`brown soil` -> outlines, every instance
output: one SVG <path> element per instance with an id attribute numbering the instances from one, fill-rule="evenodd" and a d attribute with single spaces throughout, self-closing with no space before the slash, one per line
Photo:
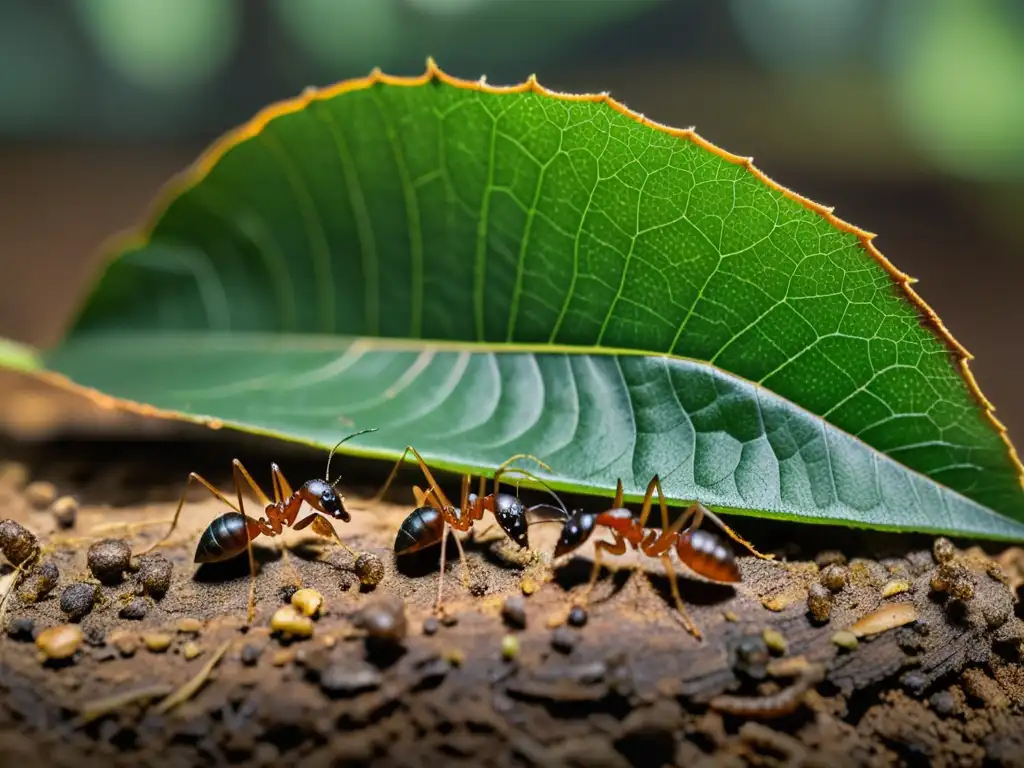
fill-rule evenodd
<path id="1" fill-rule="evenodd" d="M 352 549 L 379 554 L 387 571 L 377 589 L 360 589 L 348 554 L 305 531 L 258 542 L 257 617 L 247 627 L 248 568 L 246 558 L 199 568 L 191 562 L 200 533 L 224 508 L 200 489 L 192 495 L 170 545 L 158 550 L 174 563 L 172 585 L 163 599 L 148 599 L 142 620 L 120 619 L 119 611 L 135 597 L 137 576 L 129 573 L 120 585 L 98 587 L 102 597 L 80 624 L 86 640 L 68 664 L 41 663 L 35 644 L 0 635 L 0 765 L 84 766 L 303 765 L 777 766 L 1024 766 L 1024 667 L 1019 662 L 1024 625 L 1015 614 L 1024 556 L 1012 549 L 1000 554 L 1001 568 L 977 547 L 957 551 L 973 582 L 973 597 L 961 603 L 930 589 L 937 570 L 930 539 L 735 519 L 738 528 L 783 562 L 741 559 L 743 582 L 733 589 L 685 576 L 680 586 L 705 639 L 699 643 L 681 628 L 658 570 L 645 579 L 626 570 L 603 574 L 583 628 L 558 627 L 589 574 L 589 552 L 551 569 L 552 525 L 532 529 L 533 556 L 518 550 L 492 530 L 468 545 L 473 595 L 461 585 L 455 547 L 446 583 L 448 616 L 433 635 L 423 632 L 437 589 L 437 549 L 397 564 L 390 551 L 396 529 L 411 507 L 409 486 L 395 490 L 392 502 L 373 504 L 367 491 L 387 468 L 348 462 L 346 497 L 354 522 L 335 526 Z M 26 463 L 31 478 L 50 481 L 83 502 L 74 529 L 59 532 L 51 512 L 34 510 L 10 472 L 0 482 L 0 518 L 15 518 L 37 534 L 60 571 L 60 584 L 46 599 L 27 605 L 12 591 L 3 624 L 32 618 L 35 632 L 65 622 L 59 595 L 68 584 L 92 579 L 86 565 L 87 545 L 96 538 L 124 536 L 136 551 L 165 531 L 165 523 L 129 531 L 114 524 L 169 519 L 183 478 L 193 468 L 227 490 L 230 457 L 238 455 L 269 488 L 269 461 L 278 460 L 294 485 L 321 472 L 322 455 L 233 436 L 194 432 L 191 441 L 9 444 L 5 453 Z M 792 683 L 766 673 L 762 632 L 768 627 L 782 633 L 788 656 L 825 665 L 825 679 L 806 694 L 795 711 L 770 720 L 721 714 L 708 703 L 722 693 L 771 696 Z M 327 608 L 310 639 L 287 643 L 270 634 L 269 619 L 299 582 L 322 593 Z M 404 603 L 409 633 L 398 646 L 368 645 L 355 625 L 355 612 L 378 600 L 397 597 Z M 840 651 L 832 635 L 888 603 L 912 603 L 919 619 Z M 816 624 L 807 613 L 807 590 L 837 548 L 849 561 L 850 584 L 836 595 L 830 621 Z M 225 644 L 228 648 L 198 692 L 165 713 L 159 706 L 163 698 L 195 677 Z M 526 628 L 512 629 L 502 620 L 502 604 L 532 579 L 541 588 L 526 598 Z M 173 635 L 169 650 L 156 654 L 137 639 L 153 632 Z M 885 584 L 907 580 L 909 591 L 883 599 Z M 508 634 L 519 640 L 513 659 L 502 656 Z M 179 630 L 182 619 L 199 620 L 198 635 Z M 203 652 L 186 659 L 190 641 Z"/>

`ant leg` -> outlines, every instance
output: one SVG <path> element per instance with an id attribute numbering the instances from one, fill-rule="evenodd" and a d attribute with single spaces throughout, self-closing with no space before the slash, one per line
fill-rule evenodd
<path id="1" fill-rule="evenodd" d="M 620 477 L 617 481 L 617 487 L 612 508 L 615 509 L 621 508 L 623 503 L 624 488 Z"/>
<path id="2" fill-rule="evenodd" d="M 271 469 L 272 481 L 274 493 L 274 501 L 278 503 L 292 496 L 293 490 L 282 472 L 276 463 L 271 463 Z"/>
<path id="3" fill-rule="evenodd" d="M 499 492 L 499 482 L 500 476 L 508 470 L 512 463 L 521 459 L 529 459 L 535 462 L 543 469 L 550 472 L 552 468 L 547 464 L 532 454 L 521 453 L 514 455 L 505 461 L 496 471 L 494 477 L 494 495 L 496 496 Z M 481 497 L 483 494 L 484 483 L 483 482 L 484 478 L 481 476 Z M 517 497 L 518 495 L 518 487 L 517 489 Z"/>
<path id="4" fill-rule="evenodd" d="M 698 527 L 702 517 L 706 517 L 716 524 L 727 536 L 748 550 L 751 554 L 760 559 L 767 560 L 774 560 L 774 555 L 761 553 L 749 542 L 743 538 L 725 523 L 714 513 L 709 510 L 698 502 L 694 504 L 695 510 L 696 521 L 694 528 Z"/>
<path id="5" fill-rule="evenodd" d="M 596 584 L 599 576 L 601 565 L 602 553 L 607 552 L 612 555 L 623 555 L 626 551 L 626 542 L 619 533 L 613 531 L 615 542 L 609 542 L 600 540 L 595 542 L 595 556 L 590 579 L 586 588 L 580 597 L 580 604 L 584 606 L 588 604 L 590 593 Z"/>
<path id="6" fill-rule="evenodd" d="M 684 627 L 698 640 L 702 638 L 702 634 L 692 620 L 681 597 L 678 586 L 676 575 L 671 562 L 671 558 L 666 554 L 661 556 L 662 561 L 669 581 L 672 595 L 676 604 L 676 607 L 683 622 Z"/>
<path id="7" fill-rule="evenodd" d="M 305 518 L 301 519 L 292 526 L 292 530 L 299 531 L 311 525 L 314 533 L 325 538 L 332 538 L 346 550 L 351 555 L 355 557 L 356 553 L 341 539 L 334 527 L 329 520 L 324 517 L 319 513 L 313 512 Z"/>
<path id="8" fill-rule="evenodd" d="M 218 499 L 236 512 L 242 512 L 238 507 L 208 481 L 197 473 L 191 472 L 188 477 L 185 488 L 180 499 L 175 513 L 172 519 L 170 528 L 164 536 L 146 548 L 139 551 L 136 555 L 143 555 L 148 553 L 160 546 L 170 538 L 176 528 L 180 515 L 186 500 L 190 484 L 194 481 L 199 483 Z"/>
<path id="9" fill-rule="evenodd" d="M 443 524 L 442 539 L 438 585 L 438 591 L 435 606 L 435 613 L 440 614 L 442 609 L 444 569 L 445 569 L 447 540 L 449 529 L 447 518 Z"/>

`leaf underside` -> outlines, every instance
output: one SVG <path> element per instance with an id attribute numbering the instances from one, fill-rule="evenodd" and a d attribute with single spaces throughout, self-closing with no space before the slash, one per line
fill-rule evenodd
<path id="1" fill-rule="evenodd" d="M 80 383 L 112 394 L 324 445 L 333 445 L 347 417 L 359 427 L 391 425 L 357 445 L 395 456 L 409 441 L 438 463 L 488 470 L 519 449 L 550 459 L 563 486 L 595 491 L 611 488 L 620 474 L 635 495 L 655 471 L 665 477 L 675 500 L 699 499 L 726 508 L 803 519 L 1002 536 L 1015 527 L 983 507 L 1024 521 L 1020 467 L 962 365 L 962 352 L 863 234 L 771 183 L 749 166 L 688 133 L 653 127 L 605 99 L 560 97 L 532 85 L 503 90 L 456 82 L 432 69 L 420 80 L 372 76 L 273 107 L 215 146 L 169 189 L 150 226 L 116 254 L 49 366 Z M 413 353 L 378 349 L 333 380 L 292 387 L 280 375 L 294 368 L 297 382 L 345 354 L 342 336 L 528 345 L 535 355 L 437 353 L 401 397 L 444 393 L 443 367 L 468 366 L 459 382 L 480 400 L 450 399 L 434 411 L 409 405 L 401 419 L 380 405 L 348 415 L 361 402 L 404 383 Z M 598 388 L 576 403 L 544 378 L 562 372 L 576 385 Z M 300 359 L 274 337 L 324 345 L 321 358 Z M 534 401 L 515 399 L 542 377 L 543 414 L 533 423 Z M 146 371 L 126 360 L 137 334 L 152 334 L 152 346 L 138 349 Z M 799 426 L 754 428 L 756 412 Z M 554 436 L 574 418 L 571 446 Z M 208 352 L 214 347 L 236 367 L 220 367 Z M 784 479 L 799 463 L 807 484 Z M 490 410 L 487 383 L 501 382 L 489 396 L 507 405 Z M 781 435 L 801 446 L 792 459 Z M 846 497 L 844 471 L 859 495 Z M 701 396 L 727 388 L 703 408 Z M 844 460 L 830 459 L 833 439 Z M 275 387 L 249 386 L 269 376 Z"/>

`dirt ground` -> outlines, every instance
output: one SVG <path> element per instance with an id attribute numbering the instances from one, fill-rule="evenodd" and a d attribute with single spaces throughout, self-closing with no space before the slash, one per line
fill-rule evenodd
<path id="1" fill-rule="evenodd" d="M 202 489 L 191 491 L 178 530 L 160 553 L 174 566 L 170 587 L 163 598 L 138 597 L 140 575 L 129 571 L 118 584 L 99 585 L 86 563 L 88 545 L 99 538 L 124 538 L 135 553 L 164 533 L 188 470 L 200 471 L 227 491 L 231 458 L 238 455 L 269 491 L 269 462 L 278 461 L 294 486 L 321 473 L 322 455 L 231 435 L 194 432 L 145 441 L 7 440 L 0 455 L 15 463 L 0 469 L 0 518 L 17 520 L 36 535 L 45 552 L 12 590 L 15 573 L 6 563 L 0 571 L 0 593 L 8 593 L 0 644 L 0 765 L 67 766 L 303 765 L 630 766 L 1024 766 L 1024 630 L 1016 591 L 1024 579 L 1024 553 L 1016 549 L 958 549 L 944 570 L 937 564 L 931 539 L 732 519 L 739 531 L 779 558 L 775 563 L 741 557 L 742 582 L 733 589 L 683 574 L 682 593 L 705 637 L 699 642 L 682 629 L 659 569 L 631 574 L 634 555 L 623 556 L 595 587 L 584 626 L 567 626 L 566 613 L 588 579 L 591 551 L 554 565 L 550 557 L 558 526 L 531 528 L 532 553 L 520 551 L 494 528 L 467 542 L 470 590 L 463 587 L 455 547 L 450 544 L 444 621 L 430 626 L 438 579 L 438 548 L 397 561 L 391 552 L 396 530 L 412 507 L 412 468 L 383 504 L 369 499 L 387 467 L 342 461 L 351 523 L 334 525 L 349 547 L 378 555 L 386 572 L 375 589 L 359 585 L 350 554 L 304 530 L 257 543 L 256 619 L 247 625 L 247 558 L 198 567 L 192 561 L 201 532 L 225 508 Z M 60 602 L 68 586 L 93 583 L 100 597 L 77 623 L 84 638 L 70 659 L 45 661 L 35 640 L 45 629 L 69 622 Z M 301 584 L 322 594 L 325 606 L 308 639 L 290 639 L 271 632 L 271 618 Z M 81 502 L 74 526 L 64 530 L 29 481 L 44 481 Z M 45 561 L 58 566 L 58 586 L 36 603 L 23 593 Z M 366 636 L 363 618 L 397 615 L 406 619 L 397 641 Z M 896 605 L 855 648 L 839 633 L 880 608 Z M 836 593 L 815 586 L 832 563 L 844 563 L 848 582 Z M 808 610 L 809 589 L 832 608 L 828 621 L 814 621 Z M 173 700 L 189 681 L 200 683 Z"/>

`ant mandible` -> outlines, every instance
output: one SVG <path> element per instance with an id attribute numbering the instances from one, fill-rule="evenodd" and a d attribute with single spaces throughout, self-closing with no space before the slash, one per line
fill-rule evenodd
<path id="1" fill-rule="evenodd" d="M 274 498 L 272 502 L 237 458 L 233 460 L 233 477 L 237 500 L 237 506 L 203 477 L 194 472 L 190 473 L 169 530 L 163 537 L 139 553 L 146 554 L 165 542 L 175 530 L 192 480 L 197 482 L 233 510 L 214 519 L 200 536 L 193 562 L 202 564 L 220 562 L 233 558 L 247 550 L 250 568 L 250 589 L 247 621 L 252 622 L 255 611 L 255 561 L 252 548 L 252 540 L 262 534 L 268 537 L 281 535 L 285 526 L 298 531 L 310 526 L 317 535 L 334 539 L 351 554 L 352 550 L 339 537 L 330 520 L 348 522 L 352 519 L 344 504 L 344 498 L 336 489 L 340 476 L 332 483 L 329 478 L 330 463 L 335 453 L 342 444 L 358 436 L 378 430 L 367 429 L 346 436 L 336 444 L 329 454 L 324 479 L 315 478 L 307 481 L 294 492 L 277 463 L 270 464 Z M 265 517 L 255 519 L 244 512 L 242 485 L 247 484 L 264 508 Z M 301 519 L 297 519 L 303 501 L 313 507 L 313 512 Z"/>
<path id="2" fill-rule="evenodd" d="M 716 515 L 698 502 L 693 504 L 674 522 L 670 524 L 667 505 L 662 491 L 659 476 L 655 475 L 647 487 L 640 517 L 636 519 L 630 510 L 623 508 L 623 485 L 619 479 L 612 508 L 598 513 L 575 510 L 566 521 L 554 552 L 556 558 L 575 550 L 587 541 L 597 526 L 611 530 L 614 541 L 596 541 L 594 561 L 590 580 L 580 600 L 585 603 L 599 576 L 602 552 L 620 556 L 627 551 L 627 543 L 646 556 L 661 560 L 668 578 L 672 595 L 685 628 L 698 640 L 703 636 L 691 619 L 681 598 L 675 573 L 669 553 L 674 547 L 682 563 L 698 574 L 714 581 L 732 583 L 742 581 L 734 553 L 715 533 L 698 529 L 706 516 L 725 533 L 760 559 L 772 560 L 775 556 L 762 554 L 730 528 Z M 652 496 L 657 491 L 662 525 L 661 529 L 645 528 L 652 508 Z"/>
<path id="3" fill-rule="evenodd" d="M 528 526 L 534 523 L 565 521 L 569 513 L 560 502 L 560 508 L 545 503 L 526 508 L 516 495 L 500 492 L 500 478 L 507 472 L 516 472 L 547 487 L 545 482 L 523 468 L 509 468 L 512 463 L 521 459 L 531 459 L 549 472 L 551 468 L 539 459 L 529 454 L 517 454 L 505 461 L 495 472 L 493 493 L 485 494 L 486 477 L 480 476 L 479 493 L 469 493 L 470 475 L 463 475 L 460 507 L 453 505 L 437 483 L 428 466 L 415 448 L 408 446 L 394 467 L 385 484 L 375 497 L 381 500 L 408 454 L 413 454 L 429 486 L 425 492 L 417 486 L 413 488 L 417 506 L 405 519 L 399 528 L 394 545 L 395 556 L 408 555 L 440 543 L 441 549 L 438 590 L 435 611 L 441 611 L 448 530 L 467 531 L 489 511 L 507 536 L 522 548 L 529 548 Z M 459 552 L 463 585 L 468 587 L 468 565 L 462 544 L 456 536 L 456 544 Z M 553 512 L 554 516 L 531 520 L 530 516 L 539 517 L 542 509 Z"/>

